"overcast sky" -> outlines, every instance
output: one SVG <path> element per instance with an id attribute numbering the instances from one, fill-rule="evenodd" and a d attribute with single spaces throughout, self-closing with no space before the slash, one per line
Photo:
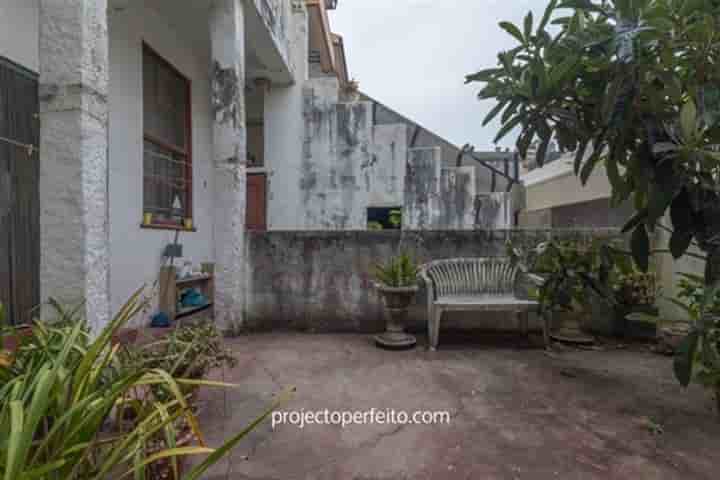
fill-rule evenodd
<path id="1" fill-rule="evenodd" d="M 479 150 L 493 149 L 492 141 L 498 129 L 497 123 L 482 128 L 481 123 L 486 113 L 495 105 L 494 101 L 479 102 L 476 95 L 481 84 L 464 85 L 464 76 L 483 68 L 495 66 L 498 52 L 516 46 L 516 41 L 497 26 L 499 21 L 508 20 L 521 25 L 526 12 L 532 9 L 537 23 L 548 0 L 339 0 L 338 9 L 331 13 L 332 30 L 344 37 L 350 75 L 359 81 L 361 90 L 456 144 L 472 143 Z M 514 146 L 514 138 L 508 136 L 501 142 L 503 146 Z"/>

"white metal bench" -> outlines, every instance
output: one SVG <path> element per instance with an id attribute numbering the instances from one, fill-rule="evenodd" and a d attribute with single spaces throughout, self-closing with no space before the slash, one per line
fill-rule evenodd
<path id="1" fill-rule="evenodd" d="M 428 328 L 430 349 L 435 350 L 438 344 L 440 323 L 444 312 L 453 311 L 506 311 L 513 312 L 517 315 L 522 333 L 528 335 L 528 311 L 538 308 L 538 301 L 518 299 L 515 293 L 516 282 L 520 269 L 511 263 L 509 258 L 500 257 L 490 258 L 460 258 L 434 261 L 422 266 L 419 273 L 426 285 L 428 292 Z M 548 346 L 548 323 L 544 318 L 543 327 L 545 345 Z"/>

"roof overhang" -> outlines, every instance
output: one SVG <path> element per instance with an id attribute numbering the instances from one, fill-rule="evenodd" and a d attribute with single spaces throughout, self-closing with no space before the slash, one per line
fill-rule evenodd
<path id="1" fill-rule="evenodd" d="M 333 33 L 332 35 L 334 52 L 335 54 L 335 70 L 342 86 L 349 83 L 350 79 L 347 64 L 344 44 L 343 37 Z"/>
<path id="2" fill-rule="evenodd" d="M 310 27 L 311 37 L 310 39 L 311 47 L 319 50 L 320 54 L 321 66 L 324 73 L 332 73 L 336 71 L 335 49 L 327 11 L 327 0 L 306 0 L 310 21 Z"/>

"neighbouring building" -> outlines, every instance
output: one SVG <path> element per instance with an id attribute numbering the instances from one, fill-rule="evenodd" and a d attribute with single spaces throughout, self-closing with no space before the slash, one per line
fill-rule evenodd
<path id="1" fill-rule="evenodd" d="M 403 229 L 509 228 L 515 216 L 509 192 L 518 180 L 512 167 L 494 171 L 481 162 L 464 163 L 460 149 L 361 92 L 348 76 L 343 38 L 331 32 L 328 11 L 337 7 L 337 0 L 5 0 L 0 3 L 0 298 L 15 323 L 29 321 L 31 309 L 50 296 L 67 302 L 85 298 L 85 314 L 95 328 L 101 327 L 140 284 L 156 282 L 166 246 L 178 235 L 187 259 L 216 263 L 215 307 L 220 323 L 242 322 L 246 230 L 363 230 L 400 210 Z"/>
<path id="2" fill-rule="evenodd" d="M 524 186 L 525 206 L 520 215 L 519 224 L 524 227 L 583 228 L 621 228 L 634 211 L 630 203 L 613 208 L 610 201 L 612 190 L 602 165 L 598 165 L 589 178 L 587 183 L 584 187 L 574 172 L 574 153 L 562 154 L 550 151 L 549 160 L 541 169 L 535 165 L 531 149 L 524 163 L 525 169 L 521 177 Z"/>

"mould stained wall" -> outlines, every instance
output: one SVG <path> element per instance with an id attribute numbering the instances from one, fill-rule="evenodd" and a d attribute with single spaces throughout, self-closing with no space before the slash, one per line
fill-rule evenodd
<path id="1" fill-rule="evenodd" d="M 367 230 L 367 209 L 373 207 L 403 207 L 403 229 L 422 230 L 465 230 L 474 228 L 480 213 L 485 224 L 495 228 L 505 228 L 511 224 L 501 220 L 506 217 L 505 200 L 499 200 L 502 208 L 489 201 L 480 205 L 477 199 L 477 168 L 473 166 L 449 167 L 444 165 L 441 146 L 408 148 L 408 126 L 407 122 L 373 124 L 373 101 L 340 102 L 338 80 L 332 77 L 310 78 L 303 89 L 304 140 L 297 183 L 300 194 L 296 202 L 287 193 L 270 191 L 271 198 L 287 202 L 287 210 L 298 212 L 292 229 L 337 231 L 338 230 Z"/>
<path id="2" fill-rule="evenodd" d="M 368 193 L 363 180 L 362 167 L 372 164 L 372 130 L 370 106 L 367 102 L 339 103 L 337 97 L 339 89 L 336 78 L 318 78 L 310 81 L 304 92 L 304 110 L 305 136 L 300 179 L 302 228 L 325 230 L 350 230 L 364 228 Z"/>
<path id="3" fill-rule="evenodd" d="M 436 224 L 436 216 L 439 192 L 439 184 L 441 173 L 441 148 L 436 148 L 409 149 L 405 179 L 403 211 L 403 223 L 405 228 L 418 230 L 433 229 Z"/>
<path id="4" fill-rule="evenodd" d="M 403 196 L 405 181 L 405 173 L 407 157 L 407 127 L 403 123 L 393 125 L 377 125 L 373 127 L 373 139 L 370 159 L 368 163 L 361 165 L 363 187 L 368 194 L 368 207 L 395 207 L 403 204 Z"/>
<path id="5" fill-rule="evenodd" d="M 475 219 L 475 207 L 476 191 L 475 174 L 477 170 L 473 167 L 461 167 L 457 168 L 442 168 L 439 197 L 438 221 L 437 228 L 442 230 L 463 229 L 470 229 L 474 227 Z"/>
<path id="6" fill-rule="evenodd" d="M 502 229 L 511 227 L 513 222 L 512 194 L 503 192 L 495 192 L 477 195 L 475 203 L 475 223 L 477 228 L 486 229 Z"/>
<path id="7" fill-rule="evenodd" d="M 519 245 L 534 245 L 552 238 L 605 238 L 618 236 L 618 230 L 564 230 L 538 229 L 534 230 L 413 231 L 353 232 L 284 231 L 270 232 L 248 232 L 246 246 L 247 268 L 246 326 L 253 330 L 292 329 L 316 332 L 380 332 L 385 328 L 381 299 L 374 291 L 372 266 L 401 249 L 411 252 L 419 262 L 448 258 L 494 256 L 505 255 L 507 240 Z M 506 313 L 477 315 L 477 312 L 455 312 L 443 320 L 447 327 L 504 329 L 515 330 L 517 326 L 514 315 Z M 421 290 L 410 310 L 408 322 L 412 328 L 422 332 L 426 328 L 427 302 L 425 293 Z M 517 295 L 526 295 L 529 285 L 519 282 Z M 533 315 L 532 328 L 540 328 L 541 322 Z"/>
<path id="8" fill-rule="evenodd" d="M 405 124 L 372 126 L 372 103 L 363 101 L 346 103 L 338 101 L 338 84 L 335 78 L 315 78 L 308 82 L 304 91 L 304 147 L 299 182 L 301 197 L 299 228 L 318 230 L 365 230 L 367 226 L 367 207 L 397 206 L 402 204 L 407 153 L 407 130 Z"/>

